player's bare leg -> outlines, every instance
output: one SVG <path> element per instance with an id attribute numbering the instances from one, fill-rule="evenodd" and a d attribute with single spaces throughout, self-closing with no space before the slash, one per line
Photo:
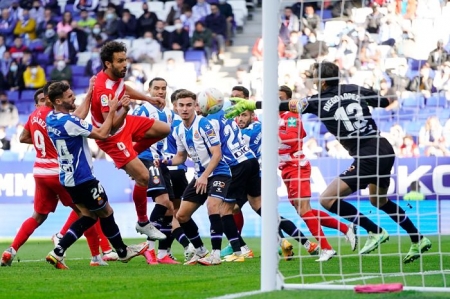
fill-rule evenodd
<path id="1" fill-rule="evenodd" d="M 163 234 L 149 222 L 149 219 L 147 215 L 147 192 L 149 177 L 149 173 L 146 167 L 139 158 L 135 158 L 123 167 L 127 174 L 133 178 L 135 182 L 133 193 L 133 199 L 135 206 L 138 218 L 138 222 L 136 225 L 136 231 L 142 234 L 146 235 L 150 238 L 154 240 L 161 240 L 167 237 Z"/>
<path id="2" fill-rule="evenodd" d="M 138 154 L 149 148 L 151 145 L 166 137 L 171 133 L 171 129 L 169 125 L 167 123 L 157 120 L 155 120 L 151 128 L 145 132 L 144 138 L 143 138 L 135 143 L 133 147 L 134 149 Z"/>

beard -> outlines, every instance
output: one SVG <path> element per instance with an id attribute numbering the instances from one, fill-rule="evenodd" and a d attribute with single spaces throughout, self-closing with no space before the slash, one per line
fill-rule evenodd
<path id="1" fill-rule="evenodd" d="M 124 78 L 126 75 L 126 70 L 125 72 L 121 72 L 119 69 L 113 68 L 112 71 L 113 75 L 118 78 Z"/>

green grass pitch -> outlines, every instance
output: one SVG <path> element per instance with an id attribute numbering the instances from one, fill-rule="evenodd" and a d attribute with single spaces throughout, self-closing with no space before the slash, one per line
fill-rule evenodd
<path id="1" fill-rule="evenodd" d="M 89 253 L 85 240 L 79 240 L 67 253 L 68 271 L 57 270 L 43 260 L 52 247 L 51 241 L 30 241 L 21 248 L 12 267 L 0 267 L 0 298 L 134 298 L 208 298 L 230 294 L 258 290 L 260 286 L 260 238 L 248 239 L 248 243 L 257 256 L 242 263 L 227 264 L 211 267 L 200 266 L 166 265 L 148 266 L 143 257 L 135 258 L 127 264 L 111 261 L 109 267 L 89 267 Z M 339 239 L 331 239 L 332 246 L 339 249 L 339 256 L 323 264 L 316 263 L 313 257 L 309 257 L 304 249 L 295 248 L 295 252 L 301 254 L 300 258 L 289 261 L 280 261 L 280 270 L 290 283 L 323 283 L 347 279 L 347 284 L 382 283 L 379 273 L 385 273 L 384 282 L 401 282 L 410 286 L 450 286 L 450 236 L 440 237 L 431 237 L 434 247 L 419 260 L 407 265 L 401 264 L 401 258 L 409 249 L 408 238 L 391 237 L 390 241 L 382 245 L 380 250 L 367 256 L 361 257 L 350 251 L 348 244 Z M 244 298 L 328 298 L 423 298 L 450 298 L 450 293 L 435 293 L 405 292 L 392 294 L 362 295 L 347 291 L 327 291 L 324 284 L 324 291 L 281 291 L 250 296 Z M 178 259 L 182 260 L 182 251 L 180 246 L 174 243 L 173 250 Z M 9 242 L 0 242 L 0 249 L 3 250 L 9 246 Z M 125 240 L 129 244 L 143 240 Z M 360 276 L 365 276 L 367 280 L 362 280 Z M 419 272 L 428 273 L 420 276 Z M 379 253 L 384 254 L 380 260 Z M 205 244 L 209 244 L 209 240 L 205 240 Z M 400 276 L 399 272 L 407 275 Z M 402 255 L 398 254 L 400 248 Z"/>

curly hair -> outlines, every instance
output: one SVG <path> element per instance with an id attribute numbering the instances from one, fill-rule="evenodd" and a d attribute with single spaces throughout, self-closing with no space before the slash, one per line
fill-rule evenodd
<path id="1" fill-rule="evenodd" d="M 61 81 L 59 81 L 51 84 L 48 89 L 48 96 L 51 102 L 54 104 L 57 99 L 61 99 L 63 96 L 64 92 L 65 92 L 70 89 L 70 86 L 67 84 Z"/>
<path id="2" fill-rule="evenodd" d="M 103 65 L 104 69 L 106 69 L 106 62 L 108 62 L 112 63 L 113 59 L 114 53 L 127 52 L 127 49 L 125 44 L 121 42 L 113 41 L 109 41 L 103 45 L 100 51 L 100 55 Z"/>

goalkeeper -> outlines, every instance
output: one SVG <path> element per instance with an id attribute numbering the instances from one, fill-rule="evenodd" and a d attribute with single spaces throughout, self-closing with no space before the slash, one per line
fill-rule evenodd
<path id="1" fill-rule="evenodd" d="M 358 190 L 369 187 L 370 199 L 371 204 L 386 213 L 409 234 L 412 244 L 409 251 L 402 261 L 406 264 L 420 258 L 421 253 L 429 250 L 432 245 L 430 240 L 419 233 L 416 227 L 408 217 L 403 209 L 395 203 L 387 198 L 391 170 L 395 160 L 395 154 L 391 145 L 385 138 L 380 136 L 376 124 L 370 114 L 369 107 L 385 107 L 390 104 L 390 100 L 360 86 L 339 84 L 339 67 L 331 62 L 314 63 L 311 72 L 314 82 L 318 89 L 318 94 L 301 100 L 292 100 L 280 104 L 280 111 L 290 111 L 296 113 L 311 113 L 318 116 L 330 133 L 332 133 L 354 159 L 352 165 L 337 178 L 332 181 L 320 196 L 320 201 L 323 207 L 332 212 L 365 229 L 369 235 L 364 247 L 360 250 L 360 254 L 367 254 L 378 248 L 380 244 L 390 239 L 387 232 L 358 211 L 351 203 L 341 200 Z M 240 99 L 234 99 L 235 105 L 228 109 L 225 117 L 232 118 L 247 110 L 262 109 L 262 102 L 256 102 Z"/>

